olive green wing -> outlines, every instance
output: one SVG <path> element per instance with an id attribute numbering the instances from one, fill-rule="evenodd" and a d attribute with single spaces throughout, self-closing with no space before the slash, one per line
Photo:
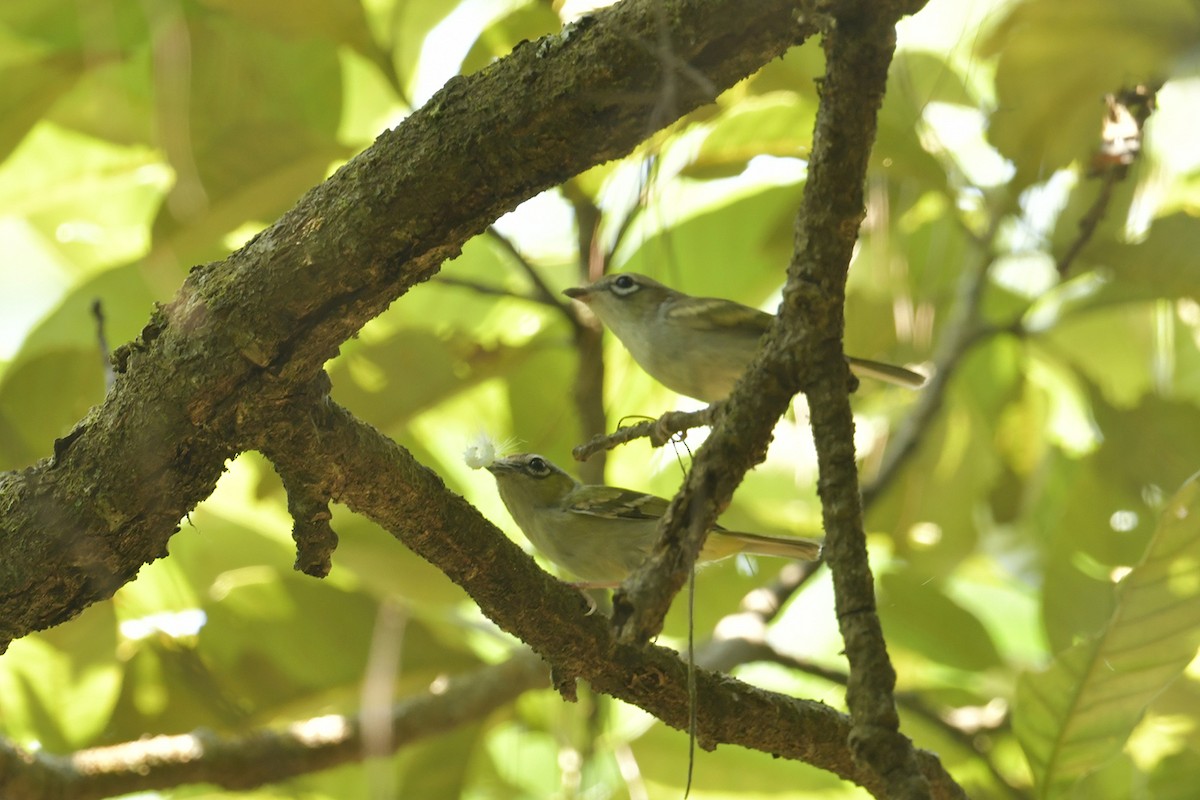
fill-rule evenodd
<path id="1" fill-rule="evenodd" d="M 668 501 L 655 496 L 616 487 L 602 486 L 581 486 L 567 496 L 565 504 L 572 512 L 613 519 L 643 520 L 656 519 L 664 514 L 668 505 Z"/>
<path id="2" fill-rule="evenodd" d="M 718 330 L 725 332 L 742 334 L 748 338 L 758 339 L 768 330 L 773 320 L 773 316 L 765 312 L 729 300 L 718 298 L 688 298 L 685 302 L 675 303 L 666 312 L 667 318 L 673 322 L 697 332 Z"/>

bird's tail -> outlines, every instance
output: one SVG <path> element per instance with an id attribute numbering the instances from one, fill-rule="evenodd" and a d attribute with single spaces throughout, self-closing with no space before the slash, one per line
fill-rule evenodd
<path id="1" fill-rule="evenodd" d="M 701 557 L 707 559 L 719 559 L 741 552 L 746 553 L 812 561 L 819 560 L 821 553 L 821 543 L 816 540 L 802 538 L 777 536 L 731 531 L 720 529 L 712 532 L 706 542 Z"/>
<path id="2" fill-rule="evenodd" d="M 871 377 L 885 382 L 910 388 L 918 388 L 924 384 L 926 380 L 925 376 L 906 368 L 890 364 L 848 356 L 847 359 L 853 371 L 858 375 Z"/>

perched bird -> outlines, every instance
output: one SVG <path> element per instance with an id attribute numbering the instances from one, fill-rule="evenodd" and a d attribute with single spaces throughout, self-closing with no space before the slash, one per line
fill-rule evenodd
<path id="1" fill-rule="evenodd" d="M 519 454 L 496 460 L 486 467 L 495 477 L 501 499 L 529 541 L 551 561 L 581 579 L 580 588 L 616 587 L 647 557 L 656 540 L 658 519 L 665 513 L 669 502 L 659 497 L 605 485 L 583 485 L 543 457 L 535 454 Z M 781 537 L 730 531 L 718 525 L 712 529 L 701 552 L 699 561 L 710 561 L 745 553 L 809 560 L 819 559 L 821 543 L 809 539 Z"/>
<path id="2" fill-rule="evenodd" d="M 586 304 L 616 336 L 644 370 L 670 390 L 709 403 L 725 399 L 758 350 L 762 339 L 774 319 L 771 314 L 725 299 L 687 296 L 639 273 L 619 273 L 605 276 L 589 286 L 566 289 L 563 293 Z M 903 386 L 918 387 L 924 383 L 925 377 L 904 367 L 847 356 L 853 372 Z"/>

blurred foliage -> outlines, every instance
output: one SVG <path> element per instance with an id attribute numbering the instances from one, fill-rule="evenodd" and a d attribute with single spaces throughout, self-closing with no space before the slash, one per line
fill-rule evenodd
<path id="1" fill-rule="evenodd" d="M 920 446 L 867 514 L 884 628 L 897 665 L 906 733 L 938 754 L 974 797 L 1190 798 L 1200 777 L 1200 684 L 1195 474 L 1200 464 L 1200 310 L 1196 290 L 1200 161 L 1194 142 L 1200 12 L 1192 1 L 936 0 L 902 26 L 868 183 L 868 215 L 849 281 L 847 352 L 931 368 L 950 337 L 970 335 L 939 412 L 921 433 Z M 99 301 L 109 348 L 136 336 L 155 301 L 171 297 L 191 266 L 229 253 L 454 74 L 480 69 L 521 41 L 559 30 L 559 3 L 391 0 L 117 2 L 6 0 L 0 10 L 0 470 L 38 460 L 106 391 L 94 303 Z M 16 642 L 0 660 L 0 734 L 53 752 L 201 728 L 236 732 L 332 712 L 356 712 L 374 638 L 401 634 L 375 623 L 385 609 L 401 608 L 405 620 L 395 696 L 424 691 L 437 677 L 501 659 L 518 645 L 488 622 L 454 584 L 369 522 L 337 509 L 341 545 L 324 582 L 294 574 L 284 494 L 268 463 L 245 454 L 171 540 L 171 557 L 144 567 L 136 581 L 67 624 Z M 572 206 L 582 198 L 602 211 L 597 237 L 611 268 L 644 271 L 684 290 L 773 307 L 789 255 L 823 64 L 817 41 L 771 63 L 625 160 L 599 166 L 496 223 L 552 290 L 582 283 Z M 329 366 L 337 399 L 401 443 L 520 541 L 485 474 L 467 469 L 460 451 L 480 430 L 566 464 L 582 433 L 569 394 L 577 360 L 563 315 L 534 301 L 527 273 L 494 237 L 480 237 L 442 271 L 456 282 L 422 284 L 369 324 Z M 244 796 L 360 797 L 389 785 L 416 797 L 679 797 L 686 772 L 687 739 L 634 709 L 586 694 L 577 706 L 538 691 L 491 718 L 415 745 L 382 762 L 318 773 Z M 780 424 L 767 462 L 748 477 L 724 521 L 772 533 L 816 533 L 820 523 L 811 443 L 801 406 Z M 1108 91 L 1165 81 L 1138 161 L 1065 279 L 1054 271 L 1099 190 L 1087 176 Z M 865 797 L 815 768 L 730 747 L 699 753 L 694 797 Z M 827 573 L 819 572 L 772 623 L 768 641 L 790 658 L 844 673 Z M 870 482 L 920 394 L 864 383 L 855 398 L 864 480 Z M 701 636 L 780 566 L 764 559 L 722 563 L 700 573 L 695 623 Z M 606 350 L 608 421 L 690 405 L 653 384 L 611 340 Z M 609 481 L 669 496 L 681 481 L 676 456 L 635 443 L 611 455 Z M 838 684 L 782 665 L 750 664 L 736 674 L 767 687 L 840 705 Z M 681 642 L 687 615 L 676 607 L 661 642 Z M 956 326 L 974 281 L 979 301 Z M 189 786 L 170 796 L 214 795 Z"/>

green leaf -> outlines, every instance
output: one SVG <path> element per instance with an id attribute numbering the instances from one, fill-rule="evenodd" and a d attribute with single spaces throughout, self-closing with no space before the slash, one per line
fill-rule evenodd
<path id="1" fill-rule="evenodd" d="M 34 63 L 23 63 L 0 70 L 0 161 L 5 160 L 58 98 L 73 86 L 83 70 L 83 57 L 76 53 L 56 53 L 45 57 Z"/>
<path id="2" fill-rule="evenodd" d="M 399 332 L 383 340 L 350 348 L 330 369 L 336 399 L 377 426 L 387 430 L 406 423 L 422 411 L 441 403 L 486 379 L 510 372 L 518 362 L 528 357 L 527 348 L 489 347 L 479 344 L 474 338 L 455 332 L 440 335 L 428 330 L 412 329 Z"/>
<path id="3" fill-rule="evenodd" d="M 740 172 L 751 158 L 761 155 L 808 158 L 816 107 L 794 92 L 779 91 L 756 97 L 749 97 L 726 110 L 714 119 L 710 129 L 694 158 L 683 171 L 684 175 L 695 178 L 721 177 Z"/>
<path id="4" fill-rule="evenodd" d="M 496 59 L 506 55 L 521 41 L 531 41 L 560 30 L 562 23 L 558 15 L 550 4 L 525 2 L 517 5 L 506 14 L 483 29 L 461 64 L 461 74 L 470 74 L 486 66 Z M 503 8 L 503 3 L 497 7 Z"/>
<path id="5" fill-rule="evenodd" d="M 1151 774 L 1147 794 L 1157 800 L 1193 800 L 1196 786 L 1200 786 L 1200 759 L 1195 752 L 1182 751 L 1168 756 L 1159 761 Z"/>
<path id="6" fill-rule="evenodd" d="M 116 622 L 112 604 L 102 603 L 90 607 L 78 617 L 49 630 L 14 641 L 0 662 L 0 731 L 24 743 L 36 741 L 51 752 L 62 753 L 93 743 L 106 727 L 121 688 L 121 671 L 115 657 L 117 638 Z"/>
<path id="7" fill-rule="evenodd" d="M 345 44 L 367 56 L 371 51 L 372 40 L 361 3 L 356 0 L 258 0 L 248 3 L 237 0 L 199 0 L 201 5 L 231 16 L 244 23 L 283 37 L 300 40 L 320 38 L 339 44 Z"/>
<path id="8" fill-rule="evenodd" d="M 102 358 L 98 348 L 91 350 L 71 350 L 49 351 L 4 372 L 4 379 L 0 384 L 0 459 L 0 469 L 12 469 L 25 466 L 52 454 L 54 440 L 66 435 L 93 405 L 104 398 L 104 384 Z"/>
<path id="9" fill-rule="evenodd" d="M 948 596 L 936 582 L 909 570 L 883 573 L 880 577 L 879 613 L 885 629 L 894 642 L 908 647 L 937 663 L 965 671 L 978 672 L 1001 665 L 1002 660 L 987 629 L 976 616 Z"/>
<path id="10" fill-rule="evenodd" d="M 969 104 L 969 93 L 954 69 L 935 55 L 920 53 L 898 53 L 889 75 L 888 87 L 879 113 L 877 137 L 871 156 L 872 177 L 883 175 L 893 184 L 912 182 L 923 189 L 945 191 L 947 186 L 946 169 L 914 133 L 920 127 L 927 105 L 931 102 L 943 102 L 958 105 Z"/>
<path id="11" fill-rule="evenodd" d="M 244 701 L 263 712 L 273 710 L 279 703 L 296 702 L 315 689 L 358 683 L 371 639 L 376 606 L 366 595 L 342 591 L 326 583 L 303 577 L 281 577 L 265 568 L 233 574 L 225 581 L 229 585 L 217 599 L 206 606 L 208 621 L 200 635 L 199 650 L 223 681 L 235 686 Z"/>
<path id="12" fill-rule="evenodd" d="M 1200 643 L 1200 476 L 1191 477 L 1165 507 L 1144 559 L 1118 586 L 1116 607 L 1103 631 L 1059 654 L 1045 671 L 1026 673 L 1019 678 L 1013 717 L 1015 730 L 1037 779 L 1039 798 L 1063 797 L 1079 779 L 1103 765 L 1122 746 L 1149 702 L 1191 662 Z"/>
<path id="13" fill-rule="evenodd" d="M 206 14 L 187 19 L 192 55 L 186 88 L 188 106 L 160 105 L 162 139 L 178 177 L 176 183 L 154 226 L 155 248 L 187 264 L 225 256 L 229 247 L 220 238 L 247 225 L 273 219 L 294 203 L 297 197 L 327 175 L 330 164 L 351 154 L 336 138 L 342 99 L 341 64 L 336 47 L 327 41 L 282 39 L 220 15 Z"/>
<path id="14" fill-rule="evenodd" d="M 334 556 L 334 571 L 349 571 L 369 590 L 379 597 L 399 597 L 419 609 L 448 611 L 467 600 L 467 595 L 442 572 L 398 542 L 396 538 L 368 520 L 335 507 L 333 526 L 339 537 L 339 544 Z"/>
<path id="15" fill-rule="evenodd" d="M 1200 263 L 1194 255 L 1200 251 L 1200 220 L 1190 214 L 1178 213 L 1156 220 L 1144 240 L 1136 243 L 1109 242 L 1089 255 L 1099 268 L 1111 271 L 1112 282 L 1101 288 L 1096 303 L 1132 302 L 1152 298 L 1194 298 L 1200 281 Z"/>
<path id="16" fill-rule="evenodd" d="M 18 238 L 26 252 L 9 253 L 24 271 L 36 270 L 65 279 L 140 257 L 148 247 L 148 224 L 161 201 L 169 179 L 168 170 L 160 166 L 158 155 L 147 148 L 118 146 L 51 124 L 40 125 L 0 171 L 0 218 L 7 217 L 3 238 Z M 26 221 L 23 229 L 16 228 L 18 218 Z"/>
<path id="17" fill-rule="evenodd" d="M 402 763 L 399 769 L 401 790 L 394 796 L 401 797 L 455 798 L 464 796 L 470 771 L 471 757 L 483 741 L 483 725 L 476 723 L 464 725 L 452 731 L 417 742 L 404 748 Z"/>
<path id="18" fill-rule="evenodd" d="M 392 62 L 405 89 L 410 92 L 415 88 L 425 43 L 430 33 L 442 23 L 459 5 L 453 2 L 432 3 L 427 0 L 394 0 L 388 4 L 389 9 L 382 8 L 386 0 L 373 0 L 370 5 L 376 7 L 373 17 L 377 22 L 376 29 L 385 32 L 383 37 L 391 42 Z M 384 21 L 385 12 L 388 18 Z"/>
<path id="19" fill-rule="evenodd" d="M 997 108 L 989 126 L 989 140 L 1019 168 L 1013 186 L 1018 189 L 1075 161 L 1087 161 L 1099 145 L 1104 95 L 1125 87 L 1169 77 L 1176 59 L 1200 37 L 1200 10 L 1189 0 L 1147 0 L 1135 4 L 1119 0 L 1030 0 L 1014 5 L 1006 18 L 996 27 L 980 48 L 982 56 L 999 56 L 996 75 Z"/>

